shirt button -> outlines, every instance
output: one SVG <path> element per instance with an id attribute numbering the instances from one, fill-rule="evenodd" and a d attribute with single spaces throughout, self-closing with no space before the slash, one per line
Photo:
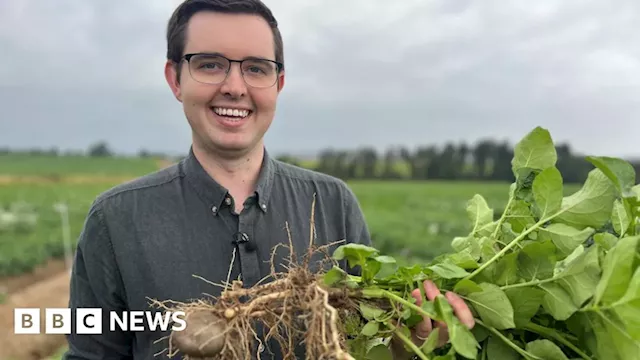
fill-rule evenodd
<path id="1" fill-rule="evenodd" d="M 231 198 L 227 197 L 226 196 L 225 201 L 226 205 L 231 205 Z"/>
<path id="2" fill-rule="evenodd" d="M 263 210 L 266 210 L 267 207 L 266 204 L 262 204 L 261 206 Z"/>
<path id="3" fill-rule="evenodd" d="M 214 214 L 217 213 L 218 209 L 216 206 L 213 206 L 212 209 L 211 209 Z"/>

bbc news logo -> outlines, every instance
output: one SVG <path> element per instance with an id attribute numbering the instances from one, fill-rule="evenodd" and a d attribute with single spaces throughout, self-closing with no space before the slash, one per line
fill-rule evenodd
<path id="1" fill-rule="evenodd" d="M 111 311 L 108 318 L 109 323 L 106 331 L 154 331 L 158 330 L 165 331 L 169 330 L 176 331 L 183 331 L 186 327 L 185 312 L 171 312 L 133 311 L 115 312 Z M 75 316 L 76 334 L 101 334 L 105 332 L 103 310 L 99 308 L 79 308 L 74 310 Z M 68 308 L 46 308 L 44 314 L 45 334 L 72 334 L 72 310 Z M 41 334 L 41 319 L 42 311 L 38 308 L 15 308 L 14 313 L 14 334 Z"/>

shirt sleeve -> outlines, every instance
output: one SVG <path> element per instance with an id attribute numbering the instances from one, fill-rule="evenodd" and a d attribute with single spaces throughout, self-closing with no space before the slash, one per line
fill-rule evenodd
<path id="1" fill-rule="evenodd" d="M 368 226 L 363 212 L 355 194 L 349 187 L 346 187 L 346 194 L 344 198 L 344 205 L 346 217 L 346 243 L 356 244 L 360 244 L 368 246 L 373 246 Z M 356 276 L 361 276 L 361 270 L 359 266 L 355 268 L 350 268 L 345 264 L 344 266 L 346 271 L 350 274 Z"/>
<path id="2" fill-rule="evenodd" d="M 117 327 L 111 332 L 109 314 L 113 310 L 121 317 L 121 313 L 127 309 L 123 283 L 116 262 L 108 229 L 105 223 L 103 213 L 98 205 L 94 203 L 89 212 L 79 239 L 71 275 L 69 308 L 72 314 L 72 329 L 71 334 L 67 335 L 68 345 L 68 351 L 63 355 L 62 360 L 81 360 L 132 359 L 132 347 L 133 341 L 132 334 L 121 331 Z M 100 310 L 102 316 L 86 317 L 82 316 L 79 320 L 89 326 L 95 325 L 96 334 L 79 333 L 78 322 L 78 309 L 82 311 L 89 309 Z"/>

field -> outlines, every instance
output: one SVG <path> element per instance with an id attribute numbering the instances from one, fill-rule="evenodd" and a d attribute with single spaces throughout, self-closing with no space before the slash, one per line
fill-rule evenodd
<path id="1" fill-rule="evenodd" d="M 80 232 L 89 206 L 98 194 L 125 179 L 143 174 L 157 169 L 159 162 L 155 160 L 121 159 L 117 160 L 99 159 L 94 162 L 81 158 L 57 159 L 12 159 L 0 158 L 4 178 L 10 180 L 0 184 L 0 303 L 10 301 L 27 285 L 32 285 L 30 279 L 42 280 L 54 275 L 54 271 L 45 269 L 41 273 L 52 272 L 41 276 L 25 275 L 46 264 L 49 259 L 57 259 L 56 275 L 64 268 L 62 260 L 65 248 L 65 236 L 72 248 Z M 371 231 L 374 245 L 386 253 L 393 255 L 406 262 L 432 258 L 449 249 L 451 238 L 467 233 L 466 203 L 476 192 L 484 195 L 490 205 L 500 210 L 508 196 L 508 185 L 503 183 L 379 182 L 349 182 L 360 202 Z M 60 212 L 62 204 L 68 210 L 68 230 L 64 225 L 64 211 Z M 72 182 L 66 181 L 65 180 L 87 177 L 89 181 Z M 19 181 L 15 179 L 31 180 L 48 179 L 44 181 Z M 66 286 L 67 277 L 62 277 L 62 286 Z M 577 189 L 568 186 L 566 193 Z M 45 303 L 37 306 L 46 307 L 51 303 Z M 2 348 L 2 337 L 0 333 L 0 348 Z"/>

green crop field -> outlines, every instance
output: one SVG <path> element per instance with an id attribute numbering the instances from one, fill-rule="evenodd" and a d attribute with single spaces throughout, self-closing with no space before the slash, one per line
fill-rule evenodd
<path id="1" fill-rule="evenodd" d="M 427 182 L 351 182 L 350 184 L 361 204 L 371 231 L 374 245 L 383 251 L 407 259 L 428 259 L 448 250 L 451 239 L 468 231 L 465 211 L 466 203 L 475 193 L 482 193 L 492 206 L 498 207 L 504 204 L 508 191 L 508 184 L 471 182 L 459 183 Z M 55 205 L 64 203 L 68 210 L 69 232 L 70 240 L 73 246 L 81 230 L 89 206 L 97 195 L 117 183 L 104 182 L 89 184 L 47 183 L 39 184 L 16 184 L 0 185 L 0 275 L 13 275 L 26 272 L 50 258 L 63 256 L 64 248 L 63 215 Z"/>
<path id="2" fill-rule="evenodd" d="M 95 196 L 116 183 L 72 184 L 58 183 L 24 184 L 13 183 L 6 185 L 0 185 L 0 276 L 7 275 L 14 275 L 29 271 L 35 266 L 44 262 L 50 258 L 63 256 L 63 213 L 58 211 L 56 204 L 65 204 L 68 210 L 70 240 L 74 244 L 81 230 L 88 209 Z"/>
<path id="3" fill-rule="evenodd" d="M 0 176 L 6 175 L 15 176 L 69 176 L 73 175 L 94 176 L 123 176 L 144 174 L 155 170 L 159 167 L 157 160 L 153 158 L 119 157 L 96 157 L 74 156 L 57 156 L 18 154 L 0 154 Z"/>

